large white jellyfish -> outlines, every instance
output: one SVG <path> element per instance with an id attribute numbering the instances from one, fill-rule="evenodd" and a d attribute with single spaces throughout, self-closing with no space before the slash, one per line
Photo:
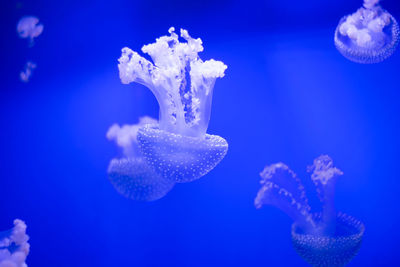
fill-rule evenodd
<path id="1" fill-rule="evenodd" d="M 14 227 L 11 229 L 6 231 L 0 232 L 0 267 L 27 267 L 25 262 L 26 258 L 29 253 L 30 246 L 28 242 L 29 237 L 26 232 L 27 225 L 21 220 L 18 219 L 14 220 Z"/>
<path id="2" fill-rule="evenodd" d="M 34 38 L 38 37 L 43 31 L 44 26 L 42 25 L 44 24 L 39 24 L 39 20 L 37 17 L 33 16 L 23 16 L 19 21 L 17 25 L 17 32 L 20 38 L 29 38 L 29 46 L 33 46 L 34 42 Z"/>
<path id="3" fill-rule="evenodd" d="M 364 5 L 353 14 L 343 17 L 340 21 L 336 29 L 334 39 L 336 47 L 341 54 L 350 60 L 359 63 L 378 63 L 390 57 L 394 52 L 399 41 L 399 27 L 396 19 L 379 5 L 379 0 L 364 0 Z"/>
<path id="4" fill-rule="evenodd" d="M 334 204 L 334 197 L 336 180 L 343 173 L 333 166 L 333 162 L 329 156 L 323 155 L 314 160 L 314 164 L 308 169 L 313 172 L 311 178 L 315 185 L 320 200 L 322 204 L 322 212 L 318 213 L 312 213 L 305 192 L 304 187 L 294 172 L 289 169 L 285 164 L 281 163 L 274 164 L 266 167 L 261 174 L 261 181 L 262 187 L 259 191 L 255 200 L 255 207 L 260 208 L 264 205 L 272 205 L 278 207 L 290 216 L 294 221 L 291 232 L 293 245 L 300 256 L 313 266 L 342 266 L 349 262 L 357 253 L 360 248 L 362 239 L 364 232 L 364 226 L 361 222 L 350 216 L 336 211 Z"/>
<path id="5" fill-rule="evenodd" d="M 150 55 L 154 64 L 129 48 L 123 48 L 118 67 L 122 83 L 127 84 L 134 82 L 142 84 L 149 88 L 155 96 L 159 105 L 159 125 L 147 125 L 139 129 L 137 138 L 143 155 L 147 162 L 162 176 L 177 182 L 188 182 L 200 178 L 213 169 L 226 155 L 228 147 L 226 140 L 219 136 L 206 134 L 210 117 L 213 88 L 216 79 L 223 77 L 227 66 L 221 62 L 213 60 L 202 61 L 197 54 L 203 50 L 201 38 L 195 39 L 190 37 L 186 30 L 181 29 L 180 36 L 187 41 L 180 43 L 173 27 L 169 29 L 170 36 L 163 36 L 157 39 L 155 43 L 143 46 L 141 51 Z"/>
<path id="6" fill-rule="evenodd" d="M 37 66 L 34 62 L 30 61 L 28 61 L 25 65 L 25 66 L 24 70 L 20 72 L 20 79 L 21 81 L 26 83 L 29 82 L 30 79 L 32 75 L 33 71 Z"/>
<path id="7" fill-rule="evenodd" d="M 166 195 L 173 187 L 175 183 L 173 181 L 163 178 L 160 174 L 156 173 L 152 167 L 145 161 L 139 149 L 137 141 L 137 133 L 139 128 L 147 124 L 157 124 L 157 120 L 147 117 L 141 117 L 137 125 L 123 125 L 121 128 L 119 125 L 115 124 L 111 126 L 107 133 L 107 139 L 115 141 L 117 145 L 123 149 L 123 157 L 112 159 L 108 168 L 108 176 L 115 189 L 122 195 L 128 198 L 140 201 L 151 201 L 159 199 Z"/>

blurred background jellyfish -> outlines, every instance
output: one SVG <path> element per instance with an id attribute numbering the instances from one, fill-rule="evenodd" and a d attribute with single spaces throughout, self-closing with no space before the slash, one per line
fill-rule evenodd
<path id="1" fill-rule="evenodd" d="M 25 262 L 26 258 L 29 253 L 30 244 L 28 243 L 29 237 L 26 233 L 26 224 L 22 220 L 16 219 L 14 221 L 14 227 L 11 229 L 6 231 L 0 232 L 0 267 L 25 267 L 27 266 Z"/>
<path id="2" fill-rule="evenodd" d="M 19 21 L 17 25 L 17 32 L 20 38 L 29 38 L 29 45 L 30 47 L 34 45 L 34 38 L 38 37 L 43 31 L 43 24 L 39 24 L 39 20 L 37 17 L 33 16 L 23 16 Z"/>
<path id="3" fill-rule="evenodd" d="M 137 53 L 126 47 L 122 49 L 122 55 L 119 59 L 119 72 L 122 83 L 127 84 L 134 82 L 142 84 L 149 88 L 155 96 L 159 105 L 159 125 L 147 125 L 139 129 L 137 138 L 144 157 L 154 169 L 164 177 L 177 182 L 188 182 L 200 178 L 213 169 L 223 158 L 227 154 L 228 144 L 222 137 L 206 134 L 210 117 L 213 88 L 216 78 L 222 78 L 227 67 L 223 62 L 212 60 L 202 61 L 197 54 L 203 50 L 201 38 L 195 39 L 189 36 L 186 30 L 181 29 L 180 34 L 186 42 L 180 42 L 172 26 L 169 30 L 170 35 L 157 38 L 156 42 L 142 47 L 142 52 L 150 55 L 154 64 Z"/>
<path id="4" fill-rule="evenodd" d="M 110 181 L 116 190 L 122 195 L 133 200 L 144 201 L 151 201 L 159 199 L 166 195 L 173 187 L 175 183 L 172 181 L 164 178 L 153 170 L 143 158 L 139 150 L 137 140 L 137 133 L 139 128 L 146 124 L 157 124 L 157 120 L 149 117 L 141 117 L 138 124 L 132 125 L 123 125 L 121 128 L 119 125 L 115 124 L 111 126 L 107 133 L 107 139 L 115 141 L 117 145 L 123 149 L 123 157 L 112 159 L 108 168 L 108 176 Z"/>
<path id="5" fill-rule="evenodd" d="M 396 19 L 379 5 L 379 0 L 364 0 L 364 5 L 354 13 L 346 16 L 341 19 L 336 29 L 334 39 L 336 47 L 341 54 L 350 60 L 359 63 L 378 63 L 390 57 L 394 52 L 399 41 L 399 27 Z"/>
<path id="6" fill-rule="evenodd" d="M 24 70 L 20 72 L 20 80 L 24 82 L 29 82 L 31 76 L 33 71 L 36 67 L 36 64 L 30 61 L 28 61 L 25 65 L 25 66 Z"/>
<path id="7" fill-rule="evenodd" d="M 364 231 L 364 226 L 361 222 L 350 216 L 340 212 L 336 212 L 334 202 L 335 185 L 338 177 L 343 174 L 340 170 L 334 167 L 332 159 L 326 155 L 322 155 L 314 160 L 314 164 L 307 169 L 312 173 L 311 178 L 316 187 L 317 192 L 322 205 L 322 212 L 318 213 L 312 213 L 305 192 L 304 187 L 293 171 L 288 168 L 285 164 L 279 163 L 268 166 L 261 172 L 261 181 L 262 187 L 259 191 L 255 200 L 255 207 L 260 208 L 264 205 L 272 205 L 277 207 L 289 215 L 294 221 L 291 232 L 293 244 L 298 254 L 309 263 L 314 266 L 342 266 L 349 262 L 359 251 Z"/>

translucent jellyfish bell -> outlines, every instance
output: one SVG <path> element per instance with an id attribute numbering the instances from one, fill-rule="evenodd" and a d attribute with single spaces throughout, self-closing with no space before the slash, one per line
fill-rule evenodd
<path id="1" fill-rule="evenodd" d="M 118 146 L 120 146 L 123 150 L 123 157 L 112 159 L 108 168 L 108 176 L 110 181 L 116 190 L 122 195 L 133 200 L 144 201 L 151 201 L 159 199 L 166 195 L 174 186 L 174 182 L 164 178 L 159 174 L 155 172 L 153 168 L 147 163 L 140 153 L 136 137 L 139 128 L 146 124 L 150 124 L 157 123 L 157 121 L 148 117 L 141 117 L 137 125 L 125 125 L 121 127 L 116 124 L 112 125 L 107 133 L 107 138 L 110 140 L 115 140 Z"/>
<path id="2" fill-rule="evenodd" d="M 28 242 L 29 237 L 26 233 L 27 226 L 22 220 L 16 219 L 14 222 L 14 227 L 11 229 L 6 231 L 0 232 L 0 267 L 26 267 L 25 261 L 29 251 L 30 246 Z"/>
<path id="3" fill-rule="evenodd" d="M 202 61 L 197 54 L 203 50 L 201 38 L 195 39 L 190 37 L 186 30 L 181 30 L 181 36 L 186 42 L 179 42 L 178 35 L 174 33 L 174 28 L 169 29 L 170 36 L 163 36 L 157 39 L 155 43 L 143 46 L 142 51 L 150 55 L 154 64 L 128 48 L 123 48 L 118 67 L 122 83 L 127 84 L 135 82 L 145 85 L 152 91 L 158 102 L 160 108 L 158 125 L 146 126 L 139 129 L 137 138 L 143 155 L 153 168 L 164 177 L 179 182 L 188 182 L 200 178 L 214 168 L 226 155 L 228 147 L 226 140 L 218 136 L 206 134 L 210 117 L 213 88 L 216 79 L 223 77 L 227 66 L 221 62 L 213 60 Z"/>
<path id="4" fill-rule="evenodd" d="M 396 19 L 379 5 L 379 0 L 364 0 L 364 5 L 353 14 L 343 17 L 340 21 L 336 29 L 334 39 L 336 47 L 341 54 L 350 60 L 359 63 L 378 63 L 390 57 L 394 52 L 399 41 L 399 27 Z"/>
<path id="5" fill-rule="evenodd" d="M 259 191 L 255 200 L 255 207 L 260 208 L 264 205 L 272 205 L 278 207 L 290 216 L 294 221 L 291 232 L 293 245 L 299 255 L 309 263 L 314 266 L 342 266 L 349 262 L 359 251 L 364 231 L 364 226 L 361 222 L 350 216 L 336 211 L 334 204 L 334 196 L 336 179 L 343 173 L 338 169 L 333 166 L 333 162 L 329 156 L 323 155 L 314 160 L 314 164 L 309 169 L 312 173 L 311 178 L 316 186 L 317 192 L 322 205 L 322 213 L 311 213 L 307 198 L 305 194 L 304 187 L 294 172 L 289 169 L 285 164 L 280 163 L 267 166 L 261 174 L 261 181 L 262 187 Z"/>
<path id="6" fill-rule="evenodd" d="M 31 47 L 34 43 L 34 38 L 38 37 L 43 31 L 44 26 L 42 25 L 44 24 L 39 24 L 39 20 L 37 17 L 33 16 L 25 16 L 20 19 L 17 25 L 17 31 L 20 38 L 29 38 L 30 45 Z"/>

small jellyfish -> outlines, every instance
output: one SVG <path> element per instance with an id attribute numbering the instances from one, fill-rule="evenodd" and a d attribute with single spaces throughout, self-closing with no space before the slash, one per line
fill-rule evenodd
<path id="1" fill-rule="evenodd" d="M 29 38 L 29 46 L 33 46 L 34 42 L 34 38 L 38 37 L 43 31 L 43 24 L 39 24 L 39 20 L 37 17 L 33 16 L 25 16 L 20 19 L 17 25 L 17 32 L 20 38 Z"/>
<path id="2" fill-rule="evenodd" d="M 291 232 L 293 245 L 298 254 L 309 263 L 314 266 L 343 266 L 349 262 L 359 251 L 364 231 L 364 226 L 361 222 L 350 216 L 340 212 L 336 212 L 334 202 L 335 185 L 338 177 L 343 174 L 340 170 L 334 167 L 332 159 L 328 155 L 323 155 L 314 160 L 314 164 L 307 169 L 311 172 L 312 170 L 311 178 L 316 187 L 317 192 L 322 205 L 322 211 L 318 213 L 312 213 L 305 192 L 304 187 L 293 171 L 288 168 L 285 164 L 279 163 L 268 166 L 261 173 L 261 181 L 262 187 L 259 191 L 255 200 L 255 207 L 260 208 L 264 205 L 272 205 L 277 207 L 289 215 L 294 221 Z"/>
<path id="3" fill-rule="evenodd" d="M 396 19 L 379 5 L 379 0 L 364 0 L 364 5 L 354 13 L 346 16 L 341 19 L 336 29 L 334 39 L 335 45 L 340 53 L 345 57 L 354 62 L 367 64 L 378 63 L 385 60 L 393 54 L 399 41 L 399 27 Z"/>
<path id="4" fill-rule="evenodd" d="M 29 80 L 32 74 L 33 70 L 37 67 L 36 64 L 30 61 L 28 61 L 25 65 L 25 66 L 24 70 L 20 72 L 20 77 L 21 81 L 26 83 L 30 81 Z"/>
<path id="5" fill-rule="evenodd" d="M 16 219 L 14 221 L 14 227 L 11 229 L 6 231 L 0 232 L 0 267 L 27 267 L 25 262 L 26 258 L 29 253 L 30 246 L 28 242 L 29 237 L 26 233 L 26 224 L 22 220 Z"/>
<path id="6" fill-rule="evenodd" d="M 206 134 L 210 117 L 213 88 L 217 78 L 222 78 L 227 67 L 223 62 L 212 60 L 202 61 L 197 54 L 203 50 L 201 38 L 195 39 L 189 36 L 186 30 L 181 29 L 180 36 L 187 41 L 180 43 L 172 26 L 169 30 L 170 36 L 163 36 L 157 39 L 156 42 L 142 47 L 142 52 L 150 55 L 154 64 L 137 53 L 126 47 L 122 49 L 122 55 L 119 59 L 119 72 L 122 83 L 127 84 L 134 82 L 142 84 L 149 88 L 155 96 L 159 105 L 159 123 L 155 125 L 147 125 L 139 129 L 137 138 L 143 155 L 147 162 L 162 176 L 177 182 L 190 182 L 203 176 L 213 169 L 225 156 L 229 145 L 223 137 Z"/>
<path id="7" fill-rule="evenodd" d="M 121 128 L 119 125 L 115 124 L 111 126 L 107 133 L 107 138 L 116 142 L 118 146 L 123 149 L 123 157 L 112 159 L 108 168 L 108 176 L 110 181 L 116 190 L 122 195 L 133 200 L 144 201 L 151 201 L 159 199 L 166 195 L 173 187 L 175 183 L 173 181 L 163 178 L 160 174 L 156 173 L 153 169 L 144 159 L 140 152 L 137 141 L 137 133 L 139 128 L 146 124 L 157 124 L 156 120 L 149 117 L 141 117 L 137 125 L 123 125 Z"/>

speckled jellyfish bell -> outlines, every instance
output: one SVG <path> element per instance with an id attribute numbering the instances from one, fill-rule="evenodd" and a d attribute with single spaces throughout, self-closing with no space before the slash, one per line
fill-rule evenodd
<path id="1" fill-rule="evenodd" d="M 179 42 L 178 35 L 174 33 L 174 28 L 169 29 L 170 36 L 163 36 L 157 39 L 155 43 L 143 46 L 142 51 L 150 55 L 154 64 L 128 48 L 122 48 L 122 55 L 119 60 L 119 70 L 122 83 L 127 84 L 135 82 L 145 85 L 152 91 L 158 102 L 160 108 L 158 125 L 148 125 L 139 129 L 137 138 L 141 152 L 148 163 L 162 176 L 176 182 L 190 182 L 203 176 L 213 169 L 226 155 L 228 148 L 228 143 L 222 137 L 206 134 L 210 117 L 213 88 L 216 79 L 224 76 L 224 71 L 228 67 L 221 62 L 213 60 L 202 61 L 197 54 L 203 50 L 201 38 L 195 39 L 191 38 L 186 30 L 181 30 L 181 36 L 186 42 Z"/>
<path id="2" fill-rule="evenodd" d="M 350 216 L 336 211 L 334 205 L 334 196 L 336 179 L 343 173 L 338 169 L 333 167 L 333 163 L 329 156 L 323 155 L 314 160 L 314 164 L 309 169 L 312 173 L 311 178 L 316 186 L 318 195 L 322 205 L 322 212 L 312 214 L 303 186 L 295 173 L 288 168 L 285 164 L 280 163 L 267 166 L 261 174 L 262 179 L 261 181 L 262 187 L 259 191 L 255 200 L 255 207 L 260 208 L 264 205 L 270 205 L 278 207 L 290 216 L 294 221 L 291 232 L 293 245 L 298 254 L 309 263 L 314 266 L 343 266 L 349 262 L 358 252 L 360 248 L 364 232 L 364 226 L 361 222 Z"/>
<path id="3" fill-rule="evenodd" d="M 336 29 L 334 39 L 336 47 L 341 54 L 350 60 L 359 63 L 369 64 L 374 63 L 378 63 L 385 60 L 393 54 L 399 42 L 399 27 L 396 19 L 379 5 L 379 0 L 364 0 L 363 6 L 354 13 L 346 16 L 341 19 Z"/>
<path id="4" fill-rule="evenodd" d="M 27 267 L 25 262 L 26 258 L 29 253 L 30 246 L 28 242 L 29 237 L 26 233 L 27 226 L 22 220 L 16 219 L 14 222 L 14 227 L 11 229 L 6 231 L 0 232 L 0 267 Z"/>
<path id="5" fill-rule="evenodd" d="M 164 178 L 153 169 L 146 161 L 141 154 L 138 145 L 136 137 L 139 128 L 146 124 L 153 123 L 157 123 L 157 121 L 148 117 L 141 117 L 137 125 L 125 125 L 121 127 L 116 124 L 112 125 L 107 133 L 107 138 L 116 141 L 117 145 L 123 149 L 123 157 L 112 159 L 108 168 L 108 176 L 111 183 L 118 193 L 128 198 L 139 201 L 152 201 L 157 200 L 165 196 L 173 187 L 175 183 L 172 181 Z"/>

